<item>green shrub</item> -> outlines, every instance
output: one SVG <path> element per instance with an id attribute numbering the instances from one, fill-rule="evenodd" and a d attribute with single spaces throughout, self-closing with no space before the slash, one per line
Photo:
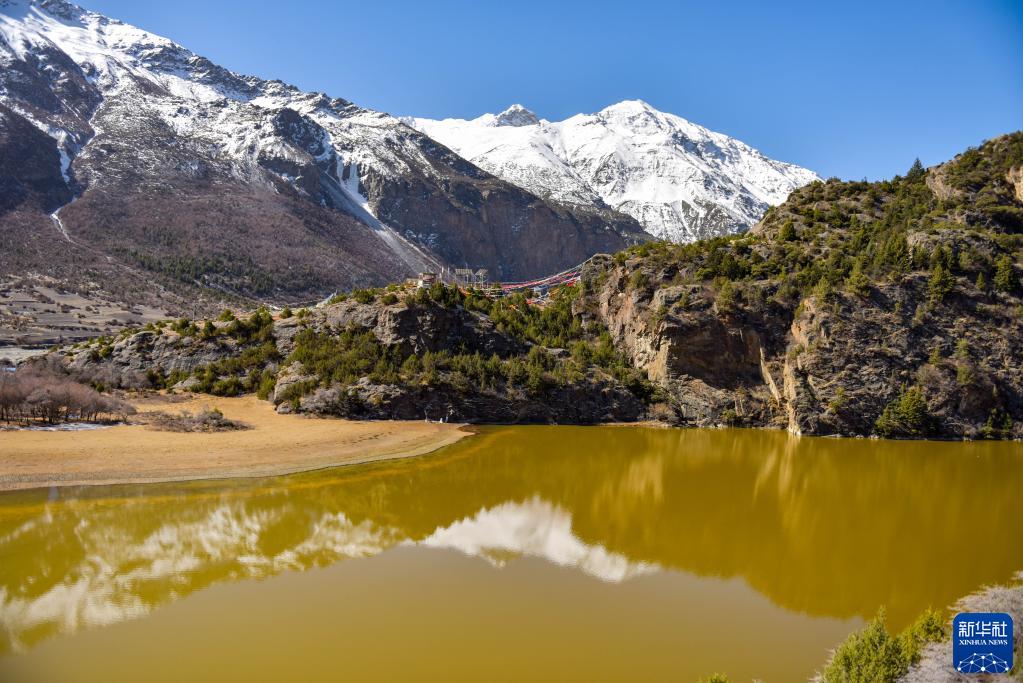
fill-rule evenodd
<path id="1" fill-rule="evenodd" d="M 996 263 L 996 269 L 993 281 L 994 288 L 1000 291 L 1009 293 L 1013 292 L 1019 288 L 1019 283 L 1012 260 L 1008 255 L 1003 255 Z"/>
<path id="2" fill-rule="evenodd" d="M 850 635 L 835 651 L 822 676 L 823 683 L 893 683 L 906 674 L 911 665 L 919 661 L 921 651 L 927 643 L 942 641 L 947 635 L 940 613 L 929 610 L 899 636 L 894 637 L 887 632 L 884 609 L 863 629 Z"/>
<path id="3" fill-rule="evenodd" d="M 374 289 L 358 289 L 353 292 L 352 296 L 358 303 L 365 304 L 369 304 L 375 301 L 378 292 Z"/>
<path id="4" fill-rule="evenodd" d="M 216 381 L 208 392 L 218 396 L 236 396 L 242 392 L 242 383 L 238 377 L 232 376 Z"/>
<path id="5" fill-rule="evenodd" d="M 630 275 L 629 282 L 630 289 L 646 289 L 648 285 L 648 280 L 646 274 L 641 270 L 636 270 Z"/>
<path id="6" fill-rule="evenodd" d="M 737 297 L 734 285 L 730 280 L 724 280 L 719 287 L 715 301 L 716 306 L 719 311 L 727 313 L 733 311 L 736 307 Z"/>
<path id="7" fill-rule="evenodd" d="M 875 423 L 875 432 L 879 435 L 887 438 L 896 437 L 920 437 L 928 435 L 933 430 L 933 419 L 930 415 L 926 400 L 920 387 L 911 387 L 902 391 L 898 397 L 889 403 Z"/>
<path id="8" fill-rule="evenodd" d="M 981 438 L 988 439 L 1007 439 L 1012 437 L 1013 423 L 1011 415 L 999 407 L 995 407 L 991 411 L 987 420 L 981 431 Z"/>
<path id="9" fill-rule="evenodd" d="M 861 259 L 856 259 L 851 272 L 846 281 L 846 288 L 850 293 L 862 298 L 868 296 L 870 289 L 870 283 L 869 279 L 863 272 L 863 264 Z"/>
<path id="10" fill-rule="evenodd" d="M 788 242 L 796 240 L 797 236 L 793 220 L 791 219 L 785 221 L 781 227 L 778 234 L 778 240 L 782 242 Z"/>
<path id="11" fill-rule="evenodd" d="M 954 287 L 955 281 L 948 269 L 942 263 L 938 263 L 932 272 L 928 285 L 931 304 L 938 304 L 942 302 L 951 293 Z"/>

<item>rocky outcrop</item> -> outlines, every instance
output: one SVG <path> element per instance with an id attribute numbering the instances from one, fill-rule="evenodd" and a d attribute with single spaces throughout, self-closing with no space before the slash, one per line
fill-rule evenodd
<path id="1" fill-rule="evenodd" d="M 404 302 L 389 305 L 377 303 L 363 304 L 353 300 L 348 300 L 325 308 L 307 325 L 312 329 L 341 329 L 351 325 L 371 329 L 380 343 L 395 348 L 403 355 L 420 355 L 428 351 L 434 352 L 462 350 L 503 357 L 525 352 L 524 346 L 509 336 L 498 332 L 491 320 L 482 314 L 468 311 L 461 307 L 446 307 L 431 305 L 408 305 Z M 282 351 L 291 352 L 285 344 Z"/>
<path id="2" fill-rule="evenodd" d="M 648 414 L 649 395 L 625 382 L 628 378 L 594 365 L 572 361 L 569 351 L 542 347 L 495 325 L 488 315 L 453 302 L 439 303 L 408 290 L 366 302 L 348 299 L 275 319 L 263 310 L 236 320 L 226 315 L 216 322 L 160 324 L 111 340 L 101 339 L 28 360 L 104 388 L 161 388 L 228 395 L 254 390 L 272 401 L 279 411 L 363 419 L 424 419 L 480 423 L 586 423 L 639 420 Z M 340 376 L 352 367 L 363 368 L 361 375 Z"/>
<path id="3" fill-rule="evenodd" d="M 225 336 L 208 339 L 197 336 L 187 338 L 171 330 L 143 330 L 123 335 L 119 339 L 108 341 L 104 340 L 68 347 L 61 352 L 32 357 L 27 360 L 28 364 L 40 363 L 58 367 L 79 381 L 111 388 L 152 388 L 159 385 L 162 377 L 175 375 L 186 377 L 196 370 L 238 355 L 241 346 L 235 339 Z"/>
<path id="4" fill-rule="evenodd" d="M 772 373 L 780 375 L 777 360 L 778 341 L 773 333 L 775 324 L 763 316 L 719 314 L 704 288 L 693 284 L 657 286 L 652 280 L 660 275 L 669 278 L 675 274 L 644 273 L 640 258 L 615 267 L 609 259 L 595 259 L 583 274 L 591 293 L 580 303 L 580 312 L 596 316 L 608 329 L 616 345 L 627 353 L 637 367 L 645 371 L 651 380 L 659 383 L 670 390 L 679 423 L 700 426 L 734 424 L 781 425 L 780 392 Z M 639 271 L 645 284 L 639 287 L 629 282 Z"/>
<path id="5" fill-rule="evenodd" d="M 1023 204 L 1023 165 L 1009 170 L 1006 178 L 1013 188 L 1016 200 L 1021 204 Z"/>
<path id="6" fill-rule="evenodd" d="M 378 385 L 364 379 L 349 387 L 336 386 L 320 389 L 300 400 L 294 407 L 285 401 L 281 403 L 279 410 L 285 412 L 297 411 L 356 419 L 440 420 L 457 422 L 497 424 L 552 423 L 583 424 L 636 421 L 646 415 L 647 408 L 641 400 L 618 384 L 608 379 L 590 376 L 565 387 L 555 387 L 539 397 L 503 384 L 482 391 L 464 392 L 445 385 L 441 387 Z"/>
<path id="7" fill-rule="evenodd" d="M 964 282 L 943 307 L 929 307 L 927 276 L 918 274 L 874 289 L 866 299 L 839 292 L 828 303 L 810 295 L 788 309 L 778 306 L 762 317 L 746 310 L 725 314 L 715 311 L 708 294 L 687 286 L 668 286 L 653 295 L 630 287 L 626 280 L 643 265 L 638 261 L 611 267 L 600 286 L 589 297 L 587 306 L 606 324 L 615 341 L 650 378 L 670 390 L 678 422 L 693 425 L 735 424 L 786 428 L 796 434 L 869 435 L 886 405 L 896 399 L 903 387 L 919 384 L 926 388 L 931 409 L 940 422 L 938 433 L 948 436 L 978 436 L 995 408 L 1007 411 L 1017 422 L 1017 433 L 1023 434 L 1023 327 L 1016 311 Z M 687 307 L 680 310 L 676 294 L 680 289 L 686 293 Z"/>

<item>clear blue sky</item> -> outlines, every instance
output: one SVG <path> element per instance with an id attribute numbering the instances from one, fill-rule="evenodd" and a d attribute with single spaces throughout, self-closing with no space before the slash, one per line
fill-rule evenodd
<path id="1" fill-rule="evenodd" d="M 633 97 L 740 139 L 776 158 L 804 165 L 825 176 L 879 178 L 904 172 L 917 155 L 928 166 L 986 138 L 1023 127 L 1023 0 L 792 2 L 655 2 L 631 0 L 610 3 L 545 0 L 454 2 L 263 0 L 78 0 L 83 5 L 170 38 L 235 71 L 279 79 L 398 115 L 471 117 L 519 102 L 552 121 Z"/>

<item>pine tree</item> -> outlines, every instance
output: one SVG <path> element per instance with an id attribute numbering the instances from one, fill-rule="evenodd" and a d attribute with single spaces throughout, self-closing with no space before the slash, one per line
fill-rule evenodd
<path id="1" fill-rule="evenodd" d="M 735 308 L 737 300 L 737 295 L 734 286 L 730 280 L 724 280 L 720 286 L 715 303 L 718 310 L 722 312 L 731 312 Z"/>
<path id="2" fill-rule="evenodd" d="M 919 159 L 917 157 L 906 175 L 906 180 L 914 182 L 922 178 L 926 172 Z"/>
<path id="3" fill-rule="evenodd" d="M 938 263 L 932 273 L 929 283 L 930 300 L 932 304 L 937 304 L 942 302 L 954 288 L 954 279 L 942 263 Z"/>
<path id="4" fill-rule="evenodd" d="M 987 292 L 988 288 L 986 279 L 983 272 L 979 272 L 976 281 L 976 288 L 982 292 Z"/>
<path id="5" fill-rule="evenodd" d="M 1012 261 L 1008 255 L 1003 255 L 996 263 L 996 269 L 993 281 L 995 289 L 1005 292 L 1014 292 L 1019 286 L 1019 282 L 1014 269 Z"/>
<path id="6" fill-rule="evenodd" d="M 821 302 L 830 302 L 834 297 L 834 293 L 830 283 L 826 276 L 822 276 L 814 288 L 813 293 L 816 298 Z"/>
<path id="7" fill-rule="evenodd" d="M 875 424 L 875 429 L 878 434 L 885 437 L 898 437 L 903 436 L 918 437 L 927 435 L 932 427 L 933 419 L 929 412 L 928 405 L 920 387 L 911 387 L 902 391 L 899 396 L 887 405 Z"/>
<path id="8" fill-rule="evenodd" d="M 789 218 L 782 226 L 777 237 L 779 241 L 794 241 L 797 237 L 793 221 Z"/>
<path id="9" fill-rule="evenodd" d="M 856 259 L 851 272 L 846 282 L 846 286 L 849 292 L 860 297 L 866 297 L 870 289 L 870 283 L 868 277 L 862 272 L 862 259 Z"/>

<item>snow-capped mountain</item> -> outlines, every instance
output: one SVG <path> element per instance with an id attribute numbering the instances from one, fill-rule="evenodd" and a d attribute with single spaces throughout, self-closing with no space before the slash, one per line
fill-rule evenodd
<path id="1" fill-rule="evenodd" d="M 409 118 L 407 122 L 484 169 L 541 196 L 574 205 L 606 205 L 636 218 L 650 234 L 681 243 L 709 236 L 744 231 L 758 221 L 769 205 L 781 204 L 792 190 L 819 178 L 815 173 L 798 166 L 773 160 L 740 141 L 712 131 L 674 115 L 661 112 L 642 101 L 623 101 L 594 114 L 580 114 L 559 122 L 545 121 L 518 104 L 499 114 L 485 114 L 473 120 Z"/>
<path id="2" fill-rule="evenodd" d="M 113 262 L 146 274 L 258 298 L 324 294 L 339 288 L 380 284 L 442 264 L 489 268 L 496 278 L 515 279 L 546 274 L 579 262 L 596 252 L 616 250 L 645 235 L 634 220 L 616 212 L 564 207 L 490 175 L 392 116 L 282 83 L 233 73 L 165 38 L 59 0 L 0 0 L 0 159 L 0 233 L 24 247 L 7 253 L 0 275 L 68 260 L 51 252 L 58 246 L 84 261 Z"/>

